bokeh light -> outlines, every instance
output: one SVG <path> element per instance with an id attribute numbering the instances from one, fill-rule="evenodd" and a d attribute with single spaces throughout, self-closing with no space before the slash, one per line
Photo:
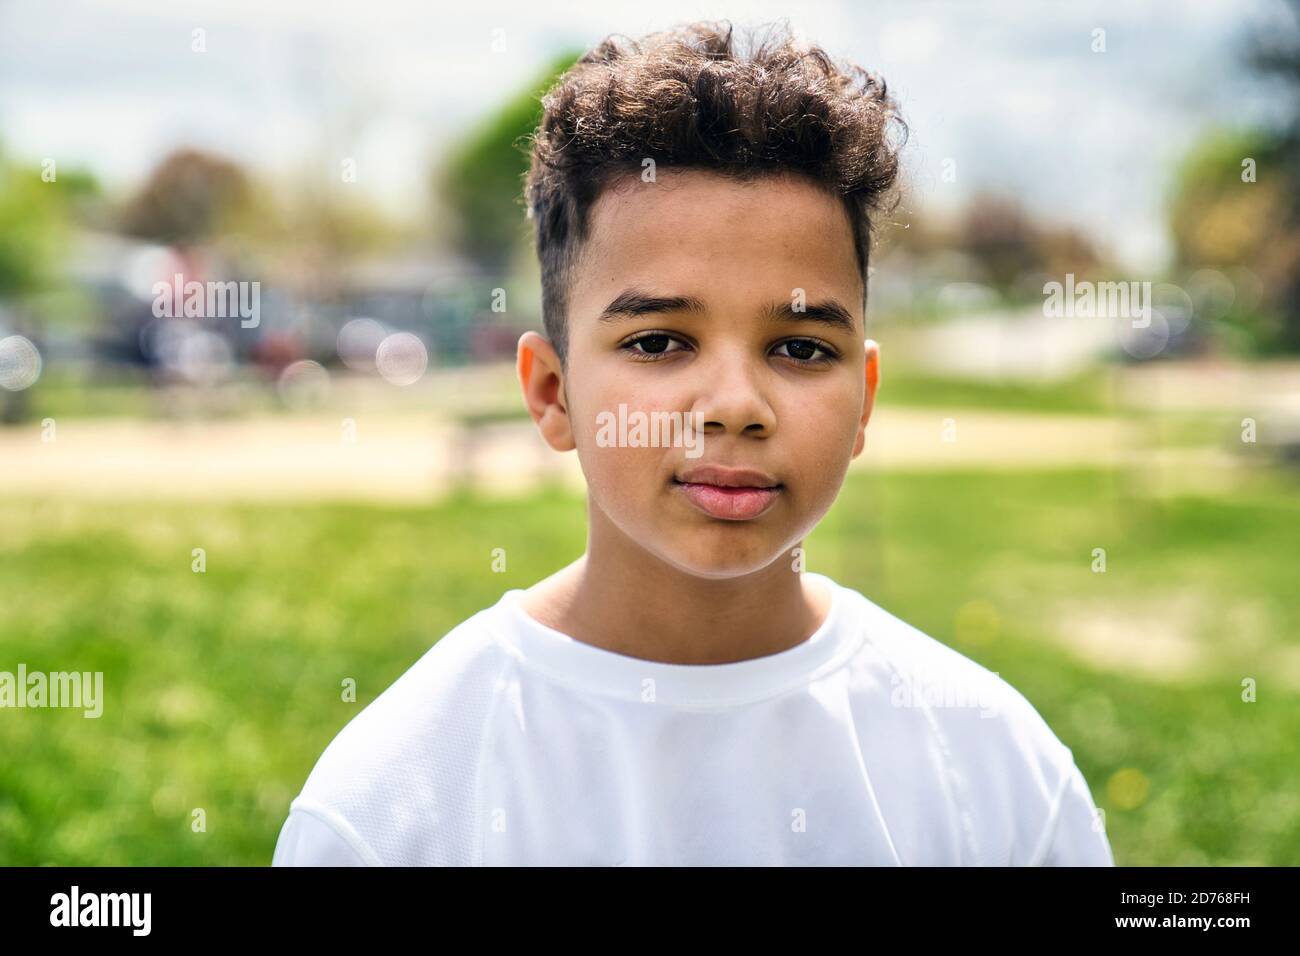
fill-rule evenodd
<path id="1" fill-rule="evenodd" d="M 376 354 L 376 365 L 381 375 L 390 383 L 402 386 L 414 384 L 422 377 L 428 365 L 428 353 L 423 341 L 417 336 L 408 332 L 400 332 L 387 336 L 380 344 Z"/>
<path id="2" fill-rule="evenodd" d="M 379 347 L 388 334 L 388 330 L 375 319 L 362 317 L 349 320 L 338 333 L 336 345 L 339 358 L 348 368 L 358 371 L 374 371 L 376 367 L 376 358 Z"/>
<path id="3" fill-rule="evenodd" d="M 41 353 L 31 341 L 20 335 L 11 335 L 0 340 L 0 387 L 10 391 L 21 391 L 34 385 L 41 375 L 42 367 Z"/>

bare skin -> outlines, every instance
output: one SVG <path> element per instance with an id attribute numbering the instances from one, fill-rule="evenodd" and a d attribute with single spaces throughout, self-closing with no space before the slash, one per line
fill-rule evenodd
<path id="1" fill-rule="evenodd" d="M 519 341 L 517 366 L 525 402 L 544 439 L 557 451 L 576 450 L 588 484 L 588 533 L 586 554 L 525 592 L 522 606 L 537 621 L 596 647 L 637 658 L 680 664 L 722 664 L 776 654 L 806 641 L 825 620 L 830 596 L 800 574 L 798 549 L 837 496 L 850 461 L 862 452 L 879 376 L 877 345 L 863 337 L 862 288 L 848 217 L 839 202 L 800 177 L 768 177 L 745 185 L 707 171 L 662 171 L 654 184 L 632 177 L 602 194 L 592 211 L 591 232 L 570 287 L 567 361 L 563 366 L 549 340 L 531 331 Z M 597 440 L 597 417 L 622 405 L 636 411 L 697 413 L 704 424 L 701 457 L 690 459 L 682 447 L 603 447 Z M 723 518 L 702 508 L 677 480 L 700 465 L 756 470 L 779 485 L 765 511 L 750 518 Z M 637 309 L 605 315 L 630 290 L 641 295 Z M 656 301 L 676 298 L 689 298 L 694 306 Z"/>

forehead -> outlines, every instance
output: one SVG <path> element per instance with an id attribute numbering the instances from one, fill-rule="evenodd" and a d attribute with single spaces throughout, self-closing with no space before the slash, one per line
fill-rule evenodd
<path id="1" fill-rule="evenodd" d="M 805 288 L 809 294 L 836 294 L 848 304 L 861 299 L 861 279 L 850 219 L 843 203 L 801 175 L 765 175 L 743 181 L 707 170 L 660 170 L 654 182 L 645 182 L 634 172 L 605 188 L 590 211 L 589 231 L 574 281 L 574 300 L 633 282 L 655 285 L 695 283 L 702 298 L 740 282 L 766 297 L 788 298 L 794 288 Z"/>

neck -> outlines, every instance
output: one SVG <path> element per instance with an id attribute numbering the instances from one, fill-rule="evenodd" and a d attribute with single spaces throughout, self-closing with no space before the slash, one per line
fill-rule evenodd
<path id="1" fill-rule="evenodd" d="M 677 568 L 637 545 L 591 507 L 587 552 L 573 563 L 527 591 L 524 608 L 539 621 L 574 638 L 606 650 L 651 661 L 697 665 L 735 662 L 779 653 L 805 641 L 822 624 L 829 609 L 829 597 L 792 570 L 789 550 L 765 568 L 740 576 L 707 579 Z"/>

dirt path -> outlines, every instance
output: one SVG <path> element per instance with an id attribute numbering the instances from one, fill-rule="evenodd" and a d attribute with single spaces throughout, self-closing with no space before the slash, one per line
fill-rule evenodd
<path id="1" fill-rule="evenodd" d="M 226 422 L 181 423 L 91 419 L 58 421 L 54 441 L 43 441 L 40 426 L 0 430 L 0 493 L 105 497 L 297 500 L 346 499 L 425 502 L 441 496 L 457 476 L 468 477 L 485 492 L 507 494 L 526 491 L 548 476 L 581 489 L 584 480 L 575 454 L 556 454 L 544 445 L 530 421 L 507 422 L 466 429 L 427 414 L 389 412 L 356 418 L 354 432 L 339 418 L 285 416 Z M 1022 468 L 1113 464 L 1141 450 L 1140 435 L 1127 423 L 1099 417 L 963 411 L 949 421 L 940 412 L 908 408 L 880 408 L 869 426 L 867 449 L 853 468 Z"/>

